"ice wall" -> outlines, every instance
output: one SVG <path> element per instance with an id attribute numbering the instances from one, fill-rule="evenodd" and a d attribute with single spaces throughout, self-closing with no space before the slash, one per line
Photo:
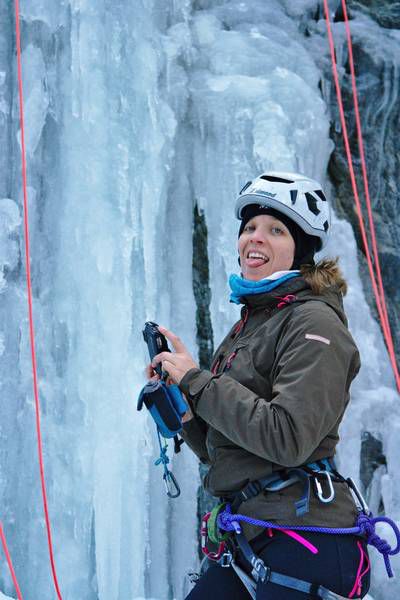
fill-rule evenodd
<path id="1" fill-rule="evenodd" d="M 190 250 L 192 207 L 190 202 L 179 210 L 181 234 L 170 256 L 164 250 L 167 225 L 177 198 L 168 194 L 174 164 L 177 113 L 168 105 L 168 91 L 161 81 L 167 67 L 162 35 L 165 19 L 174 17 L 173 7 L 158 18 L 153 3 L 130 5 L 76 2 L 55 5 L 51 2 L 22 3 L 23 67 L 26 117 L 34 306 L 46 471 L 57 568 L 64 599 L 156 598 L 182 596 L 182 573 L 196 562 L 195 509 L 198 477 L 195 459 L 186 451 L 175 461 L 183 496 L 172 503 L 166 500 L 160 470 L 152 465 L 156 457 L 154 432 L 144 414 L 136 414 L 136 398 L 144 381 L 145 347 L 140 333 L 145 319 L 180 325 L 195 309 L 190 283 L 191 269 Z M 8 220 L 2 222 L 3 261 L 2 310 L 2 396 L 1 443 L 2 517 L 25 599 L 53 598 L 42 513 L 36 454 L 24 278 L 21 260 L 22 244 L 20 184 L 17 170 L 8 196 L 0 205 Z M 12 124 L 16 170 L 19 160 L 15 61 L 10 62 L 5 85 L 13 88 L 14 103 L 5 107 Z M 185 294 L 169 293 L 170 281 L 189 281 Z M 13 593 L 5 567 L 2 571 L 4 592 Z M 185 337 L 193 346 L 194 326 L 185 326 Z M 8 36 L 12 37 L 12 15 L 10 11 Z"/>
<path id="2" fill-rule="evenodd" d="M 23 60 L 35 320 L 46 469 L 57 566 L 64 600 L 182 599 L 186 590 L 183 573 L 196 564 L 196 490 L 198 483 L 196 462 L 187 449 L 173 464 L 183 491 L 180 499 L 168 502 L 164 494 L 159 470 L 152 465 L 157 452 L 152 425 L 143 414 L 135 414 L 135 398 L 144 380 L 145 351 L 141 337 L 142 322 L 152 318 L 176 331 L 195 353 L 195 305 L 192 290 L 192 215 L 195 201 L 205 213 L 209 234 L 211 313 L 216 343 L 238 313 L 228 301 L 227 276 L 237 269 L 236 245 L 237 225 L 233 216 L 233 199 L 243 183 L 262 169 L 294 169 L 324 180 L 332 143 L 329 139 L 329 115 L 320 93 L 321 74 L 312 53 L 328 51 L 320 38 L 310 48 L 299 29 L 299 20 L 313 17 L 317 1 L 300 2 L 302 11 L 295 14 L 287 1 L 169 1 L 101 2 L 36 0 L 22 3 Z M 36 452 L 24 274 L 22 258 L 21 195 L 12 8 L 1 8 L 8 27 L 0 31 L 4 77 L 0 79 L 0 109 L 10 131 L 0 201 L 0 303 L 0 378 L 2 397 L 0 429 L 0 511 L 25 600 L 53 598 L 41 504 Z M 328 254 L 339 254 L 351 287 L 346 303 L 351 328 L 360 346 L 364 366 L 354 388 L 353 405 L 343 428 L 341 467 L 358 478 L 359 432 L 373 421 L 384 430 L 389 472 L 382 476 L 387 511 L 397 518 L 400 505 L 394 454 L 399 410 L 380 333 L 369 314 L 358 275 L 355 244 L 349 224 L 336 218 Z M 379 565 L 375 600 L 386 598 L 398 588 L 385 582 Z M 8 595 L 14 592 L 2 563 L 0 587 Z"/>

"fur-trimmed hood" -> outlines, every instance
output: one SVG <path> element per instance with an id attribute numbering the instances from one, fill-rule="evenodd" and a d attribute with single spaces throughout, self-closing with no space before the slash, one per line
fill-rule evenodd
<path id="1" fill-rule="evenodd" d="M 336 286 L 341 294 L 345 296 L 347 292 L 347 285 L 340 268 L 338 264 L 339 258 L 336 257 L 319 260 L 315 265 L 302 265 L 300 269 L 301 274 L 306 282 L 308 283 L 313 293 L 319 295 L 323 293 L 329 287 Z"/>

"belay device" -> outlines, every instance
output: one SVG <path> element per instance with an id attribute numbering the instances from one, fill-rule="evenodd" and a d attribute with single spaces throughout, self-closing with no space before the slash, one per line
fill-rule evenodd
<path id="1" fill-rule="evenodd" d="M 183 442 L 178 435 L 182 428 L 182 417 L 189 408 L 178 386 L 174 384 L 168 386 L 165 380 L 169 375 L 162 372 L 161 365 L 157 365 L 155 369 L 161 378 L 157 381 L 150 381 L 143 387 L 138 398 L 137 409 L 141 410 L 144 404 L 149 411 L 156 425 L 158 439 L 160 450 L 160 456 L 154 464 L 163 464 L 164 470 L 163 478 L 167 495 L 172 498 L 180 496 L 180 490 L 177 480 L 167 466 L 169 462 L 167 454 L 168 445 L 166 439 L 174 438 L 174 447 L 175 453 L 180 452 L 180 447 Z M 169 350 L 166 338 L 159 332 L 157 323 L 152 322 L 146 322 L 143 332 L 143 336 L 148 346 L 151 361 L 157 353 Z M 164 445 L 160 439 L 164 437 Z"/>

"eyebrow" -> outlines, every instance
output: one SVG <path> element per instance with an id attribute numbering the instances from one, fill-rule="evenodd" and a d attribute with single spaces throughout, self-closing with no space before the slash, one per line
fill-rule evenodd
<path id="1" fill-rule="evenodd" d="M 285 224 L 277 218 L 276 217 L 272 217 L 273 220 L 272 223 L 278 223 L 283 226 L 287 228 Z M 246 226 L 252 222 L 258 215 L 256 215 L 250 219 L 246 225 Z M 269 216 L 271 216 L 270 214 Z"/>

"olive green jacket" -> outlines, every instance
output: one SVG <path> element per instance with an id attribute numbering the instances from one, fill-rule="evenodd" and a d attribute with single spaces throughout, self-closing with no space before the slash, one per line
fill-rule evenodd
<path id="1" fill-rule="evenodd" d="M 223 496 L 239 490 L 249 482 L 286 467 L 294 467 L 327 457 L 333 457 L 339 440 L 338 429 L 349 400 L 349 388 L 360 367 L 358 349 L 349 331 L 338 286 L 332 281 L 316 296 L 302 276 L 285 282 L 272 291 L 244 298 L 241 321 L 232 328 L 215 353 L 211 370 L 191 369 L 180 382 L 180 389 L 186 395 L 195 417 L 184 425 L 183 437 L 202 462 L 211 465 L 203 483 L 207 490 L 215 496 Z M 296 517 L 294 503 L 301 496 L 301 484 L 297 483 L 278 492 L 263 492 L 241 505 L 239 513 L 288 525 L 300 524 L 339 527 L 353 527 L 357 512 L 354 502 L 346 484 L 335 483 L 335 501 L 323 505 L 312 492 L 309 513 L 302 517 Z M 250 538 L 260 531 L 247 526 L 247 534 Z M 283 302 L 279 299 L 289 295 L 295 296 Z"/>

